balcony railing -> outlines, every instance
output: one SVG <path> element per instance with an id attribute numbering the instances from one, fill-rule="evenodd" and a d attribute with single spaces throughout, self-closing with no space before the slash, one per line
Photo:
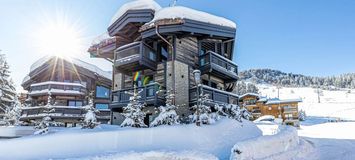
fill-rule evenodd
<path id="1" fill-rule="evenodd" d="M 86 110 L 84 108 L 80 107 L 60 106 L 53 106 L 54 110 L 54 112 L 50 113 L 49 114 L 51 118 L 58 119 L 65 119 L 78 120 L 82 120 L 86 114 Z M 26 121 L 27 120 L 39 119 L 46 115 L 47 114 L 43 111 L 46 109 L 42 106 L 37 106 L 39 107 L 27 107 L 22 109 L 20 120 Z M 98 110 L 101 112 L 96 113 L 97 118 L 100 119 L 105 120 L 109 120 L 110 118 L 110 110 Z"/>
<path id="2" fill-rule="evenodd" d="M 238 78 L 238 66 L 232 61 L 214 52 L 210 51 L 209 51 L 199 57 L 199 63 L 202 74 L 209 72 L 216 76 L 228 81 L 236 81 Z"/>
<path id="3" fill-rule="evenodd" d="M 33 84 L 31 85 L 29 94 L 30 96 L 43 95 L 47 95 L 49 91 L 50 91 L 52 95 L 85 95 L 86 93 L 86 87 L 83 85 L 79 83 L 58 82 L 53 81 L 47 81 L 49 82 L 45 82 Z"/>
<path id="4" fill-rule="evenodd" d="M 148 105 L 151 105 L 158 106 L 164 103 L 164 101 L 163 97 L 159 96 L 156 92 L 159 91 L 160 86 L 158 84 L 154 83 L 143 87 L 137 87 L 138 91 L 141 91 L 140 94 L 141 97 L 139 101 Z M 133 92 L 134 89 L 132 88 L 128 89 L 126 89 L 115 91 L 112 92 L 112 101 L 111 108 L 122 107 L 127 106 L 128 103 L 131 95 L 127 94 L 127 92 Z"/>
<path id="5" fill-rule="evenodd" d="M 222 104 L 220 103 L 227 104 L 238 104 L 238 95 L 228 92 L 213 88 L 203 85 L 199 87 L 199 92 L 200 91 L 203 90 L 203 94 L 205 95 L 207 94 L 209 99 L 213 101 L 215 103 L 217 103 Z M 194 104 L 195 103 L 197 102 L 197 89 L 198 87 L 195 87 L 190 89 L 190 103 Z"/>
<path id="6" fill-rule="evenodd" d="M 136 42 L 123 46 L 119 48 L 115 51 L 115 67 L 122 71 L 133 72 L 144 69 L 149 69 L 156 70 L 157 66 L 156 61 L 157 57 L 156 52 L 147 45 L 142 42 Z"/>

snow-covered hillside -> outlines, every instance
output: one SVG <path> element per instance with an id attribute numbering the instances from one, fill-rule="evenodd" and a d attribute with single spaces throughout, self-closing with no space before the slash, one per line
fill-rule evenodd
<path id="1" fill-rule="evenodd" d="M 355 90 L 345 89 L 340 90 L 336 91 L 322 90 L 318 90 L 310 87 L 306 88 L 284 88 L 279 89 L 279 95 L 281 99 L 285 99 L 302 98 L 303 102 L 299 104 L 299 108 L 306 111 L 307 116 L 328 117 L 338 118 L 346 120 L 355 120 Z M 271 98 L 278 97 L 278 91 L 277 87 L 268 85 L 258 85 L 259 91 L 261 95 L 266 96 Z M 320 96 L 320 103 L 318 103 L 318 91 Z"/>

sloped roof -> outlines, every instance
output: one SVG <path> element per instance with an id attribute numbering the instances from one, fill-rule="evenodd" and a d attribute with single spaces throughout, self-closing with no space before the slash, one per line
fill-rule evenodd
<path id="1" fill-rule="evenodd" d="M 302 102 L 302 99 L 285 99 L 281 100 L 277 98 L 273 98 L 275 99 L 269 99 L 266 103 L 266 105 L 272 104 L 276 104 L 289 103 L 298 102 Z"/>
<path id="2" fill-rule="evenodd" d="M 75 58 L 67 58 L 55 56 L 46 56 L 42 58 L 41 58 L 31 65 L 30 69 L 30 73 L 45 64 L 49 61 L 54 58 L 62 59 L 71 63 L 72 63 L 77 66 L 80 67 L 84 68 L 101 76 L 110 80 L 112 80 L 112 75 L 110 72 L 106 71 L 104 71 L 98 67 L 94 65 Z M 29 80 L 30 80 L 30 76 L 28 75 L 24 78 L 22 83 L 24 83 Z"/>

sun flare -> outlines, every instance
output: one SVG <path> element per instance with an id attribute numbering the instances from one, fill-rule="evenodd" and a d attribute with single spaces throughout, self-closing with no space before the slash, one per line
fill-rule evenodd
<path id="1" fill-rule="evenodd" d="M 61 57 L 65 57 L 72 56 L 81 52 L 83 48 L 82 41 L 79 30 L 76 28 L 72 26 L 67 23 L 61 22 L 62 23 L 57 22 L 53 22 L 51 23 L 47 23 L 36 32 L 35 35 L 36 42 L 35 43 L 37 47 L 40 54 L 51 55 L 53 55 Z"/>

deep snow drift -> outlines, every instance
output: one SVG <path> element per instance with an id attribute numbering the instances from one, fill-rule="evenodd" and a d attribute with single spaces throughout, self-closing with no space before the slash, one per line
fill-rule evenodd
<path id="1" fill-rule="evenodd" d="M 191 151 L 211 154 L 221 159 L 227 159 L 230 155 L 230 149 L 239 141 L 245 140 L 263 135 L 254 123 L 245 120 L 241 123 L 230 119 L 224 118 L 212 125 L 205 125 L 198 127 L 193 124 L 187 125 L 163 126 L 152 128 L 121 128 L 117 126 L 102 125 L 94 130 L 83 130 L 76 128 L 61 131 L 57 133 L 40 136 L 33 136 L 16 139 L 0 141 L 0 159 L 30 159 L 69 158 L 94 156 L 113 153 L 142 152 L 156 151 L 177 152 Z"/>

